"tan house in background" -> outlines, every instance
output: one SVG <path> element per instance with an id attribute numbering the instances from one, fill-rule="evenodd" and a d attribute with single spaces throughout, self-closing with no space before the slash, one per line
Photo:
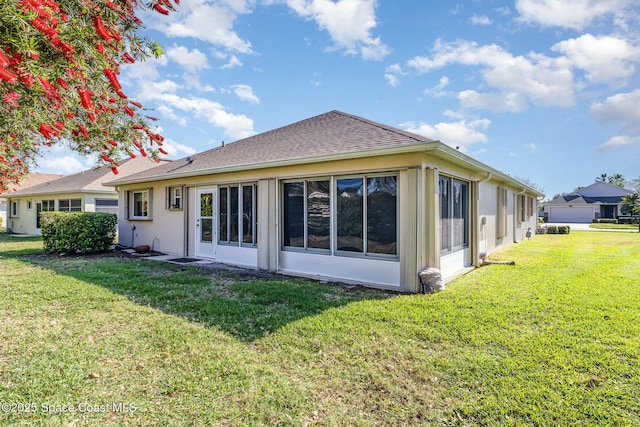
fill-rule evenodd
<path id="1" fill-rule="evenodd" d="M 109 166 L 85 171 L 71 175 L 54 176 L 44 182 L 13 192 L 9 192 L 1 195 L 7 199 L 6 212 L 7 220 L 6 227 L 8 232 L 33 235 L 40 235 L 40 213 L 47 211 L 77 211 L 118 213 L 118 198 L 117 191 L 111 187 L 102 186 L 104 182 L 112 180 L 116 177 Z M 123 161 L 118 168 L 120 176 L 125 176 L 158 166 L 156 162 L 143 157 Z"/>
<path id="2" fill-rule="evenodd" d="M 523 239 L 528 229 L 536 227 L 539 192 L 443 143 L 359 117 L 336 110 L 107 183 L 119 189 L 119 243 L 127 245 L 149 244 L 157 250 L 174 256 L 208 260 L 301 276 L 343 281 L 412 292 L 422 291 L 418 273 L 425 267 L 437 267 L 448 280 L 478 265 L 481 257 L 500 247 Z"/>
<path id="3" fill-rule="evenodd" d="M 22 179 L 18 185 L 11 186 L 7 193 L 0 195 L 0 223 L 2 227 L 6 228 L 7 224 L 7 216 L 8 208 L 6 196 L 16 191 L 41 184 L 64 176 L 66 175 L 61 174 L 29 173 L 24 179 Z"/>

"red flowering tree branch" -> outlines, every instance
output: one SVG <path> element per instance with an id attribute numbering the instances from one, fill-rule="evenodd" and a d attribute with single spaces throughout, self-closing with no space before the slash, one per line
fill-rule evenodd
<path id="1" fill-rule="evenodd" d="M 143 115 L 143 106 L 130 98 L 124 93 L 118 78 L 122 66 L 162 54 L 162 48 L 157 44 L 136 34 L 143 22 L 135 15 L 136 10 L 147 9 L 166 15 L 173 11 L 180 0 L 154 0 L 146 4 L 135 0 L 10 0 L 0 5 L 0 192 L 6 191 L 12 183 L 17 183 L 30 169 L 43 147 L 65 142 L 72 149 L 84 155 L 96 154 L 117 173 L 118 161 L 125 157 L 146 156 L 156 159 L 167 152 L 162 148 L 163 137 L 151 131 L 148 123 L 155 118 Z"/>

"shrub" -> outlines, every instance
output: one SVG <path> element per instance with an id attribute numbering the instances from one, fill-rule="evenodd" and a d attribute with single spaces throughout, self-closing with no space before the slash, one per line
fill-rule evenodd
<path id="1" fill-rule="evenodd" d="M 109 213 L 81 212 L 43 212 L 41 217 L 42 233 L 45 252 L 68 253 L 88 253 L 109 250 L 114 240 L 116 233 L 117 215 Z"/>
<path id="2" fill-rule="evenodd" d="M 618 223 L 621 224 L 638 224 L 639 221 L 639 217 L 635 216 L 637 217 L 619 217 L 618 219 Z"/>
<path id="3" fill-rule="evenodd" d="M 558 232 L 558 227 L 554 225 L 549 225 L 551 226 L 547 226 L 547 234 L 557 234 Z"/>
<path id="4" fill-rule="evenodd" d="M 558 234 L 569 234 L 570 230 L 570 226 L 566 225 L 562 226 L 558 226 L 557 228 L 558 230 Z"/>

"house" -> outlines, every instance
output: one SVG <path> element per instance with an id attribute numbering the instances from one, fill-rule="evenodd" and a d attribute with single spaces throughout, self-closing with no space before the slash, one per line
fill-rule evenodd
<path id="1" fill-rule="evenodd" d="M 537 199 L 539 192 L 441 142 L 338 111 L 326 113 L 107 183 L 119 188 L 120 202 L 119 243 L 126 245 L 149 244 L 157 250 L 176 257 L 191 257 L 294 275 L 357 283 L 412 292 L 422 291 L 418 273 L 427 266 L 439 268 L 446 281 L 478 265 L 481 257 L 500 247 L 523 239 L 527 230 L 536 226 Z"/>
<path id="2" fill-rule="evenodd" d="M 7 201 L 6 213 L 8 218 L 7 230 L 14 233 L 36 235 L 40 235 L 40 212 L 51 211 L 77 211 L 118 213 L 118 196 L 115 188 L 102 186 L 104 182 L 113 180 L 115 176 L 109 166 L 104 166 L 71 175 L 57 176 L 42 183 L 3 194 Z M 119 176 L 125 176 L 158 166 L 159 164 L 146 158 L 139 157 L 122 161 L 118 168 Z"/>
<path id="3" fill-rule="evenodd" d="M 634 192 L 613 184 L 602 182 L 596 182 L 589 186 L 575 191 L 563 196 L 559 196 L 544 204 L 544 216 L 546 221 L 552 223 L 590 223 L 595 219 L 614 219 L 621 215 L 620 210 L 622 199 L 625 195 L 632 194 Z"/>
<path id="4" fill-rule="evenodd" d="M 20 181 L 21 182 L 17 185 L 10 186 L 9 192 L 14 192 L 29 187 L 53 180 L 65 176 L 61 174 L 58 174 L 30 173 Z M 8 206 L 6 197 L 4 195 L 0 195 L 0 225 L 5 228 L 7 224 L 7 218 Z"/>

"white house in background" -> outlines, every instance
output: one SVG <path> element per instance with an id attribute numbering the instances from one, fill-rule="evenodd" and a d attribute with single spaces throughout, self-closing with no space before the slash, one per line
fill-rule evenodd
<path id="1" fill-rule="evenodd" d="M 20 234 L 40 235 L 40 213 L 47 211 L 77 211 L 118 213 L 118 196 L 115 188 L 102 186 L 104 182 L 112 180 L 116 177 L 109 166 L 105 166 L 70 175 L 55 176 L 45 182 L 1 195 L 7 200 L 6 213 L 8 222 L 6 223 L 7 231 Z M 118 168 L 119 176 L 125 176 L 158 166 L 158 163 L 147 158 L 140 157 L 123 161 Z"/>
<path id="2" fill-rule="evenodd" d="M 369 120 L 337 111 L 326 113 L 107 183 L 120 189 L 119 243 L 127 245 L 154 244 L 154 249 L 178 257 L 193 257 L 295 275 L 357 283 L 412 292 L 422 291 L 418 273 L 425 267 L 439 268 L 447 281 L 479 264 L 480 257 L 500 247 L 523 239 L 528 228 L 536 228 L 537 218 L 536 198 L 542 195 L 534 189 L 440 142 Z"/>
<path id="3" fill-rule="evenodd" d="M 614 219 L 621 215 L 620 209 L 622 197 L 629 194 L 633 194 L 633 191 L 620 187 L 616 185 L 603 182 L 595 182 L 594 184 L 563 196 L 559 196 L 548 202 L 544 202 L 544 216 L 547 222 L 554 223 L 589 223 L 596 219 Z"/>
<path id="4" fill-rule="evenodd" d="M 53 180 L 65 176 L 61 174 L 30 173 L 20 181 L 18 185 L 11 186 L 7 194 L 29 187 Z M 7 224 L 7 215 L 8 209 L 7 200 L 4 194 L 0 196 L 0 222 L 1 226 L 6 228 Z"/>

